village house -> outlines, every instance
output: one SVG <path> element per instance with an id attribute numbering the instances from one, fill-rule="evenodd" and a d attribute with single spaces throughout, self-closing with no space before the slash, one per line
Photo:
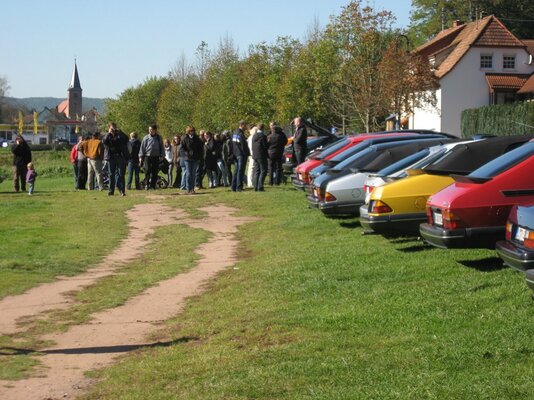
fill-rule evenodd
<path id="1" fill-rule="evenodd" d="M 466 24 L 456 21 L 452 27 L 439 33 L 436 37 L 414 50 L 428 59 L 439 81 L 439 88 L 436 92 L 437 105 L 416 108 L 410 117 L 409 126 L 415 129 L 432 129 L 460 136 L 461 113 L 465 110 L 493 104 L 503 104 L 534 99 L 534 40 L 520 40 L 512 34 L 500 20 L 492 15 Z"/>
<path id="2" fill-rule="evenodd" d="M 98 123 L 100 116 L 95 107 L 85 112 L 82 111 L 83 102 L 82 91 L 77 66 L 75 62 L 69 86 L 67 92 L 67 98 L 54 108 L 45 107 L 39 112 L 33 110 L 31 114 L 19 116 L 19 121 L 8 124 L 0 124 L 0 138 L 11 140 L 21 131 L 24 138 L 29 142 L 35 144 L 46 144 L 62 142 L 67 143 L 77 143 L 77 135 L 95 132 L 98 128 Z"/>

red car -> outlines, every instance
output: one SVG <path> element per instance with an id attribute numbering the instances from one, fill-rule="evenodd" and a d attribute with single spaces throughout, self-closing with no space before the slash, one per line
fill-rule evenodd
<path id="1" fill-rule="evenodd" d="M 526 205 L 534 203 L 534 180 L 530 175 L 534 169 L 534 142 L 530 141 L 523 145 L 508 152 L 484 165 L 466 176 L 452 175 L 456 182 L 430 197 L 427 203 L 427 211 L 428 223 L 420 224 L 420 233 L 425 241 L 437 247 L 448 248 L 466 248 L 471 247 L 494 248 L 497 241 L 505 238 L 505 224 L 511 209 L 514 205 Z"/>
<path id="2" fill-rule="evenodd" d="M 317 167 L 324 161 L 330 159 L 361 142 L 368 139 L 387 137 L 408 136 L 421 133 L 422 134 L 440 134 L 447 137 L 451 135 L 439 133 L 441 132 L 405 130 L 403 131 L 388 131 L 373 133 L 366 133 L 348 136 L 336 142 L 331 144 L 318 153 L 309 157 L 306 161 L 297 166 L 292 181 L 293 184 L 296 189 L 305 190 L 307 186 L 311 185 L 310 171 Z"/>
<path id="3" fill-rule="evenodd" d="M 534 269 L 534 205 L 526 206 L 519 206 L 515 205 L 512 209 L 508 217 L 505 234 L 507 239 L 496 243 L 496 250 L 501 259 L 509 266 L 515 269 L 523 272 L 530 269 Z"/>

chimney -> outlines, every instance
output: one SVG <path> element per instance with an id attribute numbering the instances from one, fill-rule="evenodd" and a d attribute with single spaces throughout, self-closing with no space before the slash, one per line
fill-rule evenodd
<path id="1" fill-rule="evenodd" d="M 461 20 L 456 20 L 452 22 L 454 23 L 453 24 L 452 27 L 455 28 L 460 26 L 464 24 Z"/>

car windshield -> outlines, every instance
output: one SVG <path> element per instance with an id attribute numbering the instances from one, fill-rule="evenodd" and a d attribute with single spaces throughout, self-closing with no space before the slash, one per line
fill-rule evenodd
<path id="1" fill-rule="evenodd" d="M 364 166 L 374 159 L 378 155 L 376 147 L 369 147 L 351 156 L 345 160 L 336 165 L 336 167 L 331 169 L 339 171 L 351 168 L 360 168 Z"/>
<path id="2" fill-rule="evenodd" d="M 382 176 L 386 176 L 398 171 L 411 165 L 425 157 L 430 153 L 430 150 L 427 148 L 419 151 L 396 162 L 379 171 L 376 175 Z"/>
<path id="3" fill-rule="evenodd" d="M 333 143 L 325 147 L 321 152 L 316 158 L 317 159 L 324 159 L 328 156 L 334 153 L 340 149 L 346 146 L 350 143 L 349 139 L 345 138 L 345 139 L 340 140 Z"/>
<path id="4" fill-rule="evenodd" d="M 534 155 L 534 142 L 527 142 L 527 143 L 498 157 L 472 172 L 468 177 L 476 178 L 491 179 L 502 172 L 527 159 Z"/>

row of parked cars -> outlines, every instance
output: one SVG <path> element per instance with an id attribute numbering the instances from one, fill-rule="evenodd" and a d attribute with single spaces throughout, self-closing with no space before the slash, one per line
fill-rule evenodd
<path id="1" fill-rule="evenodd" d="M 295 188 L 306 192 L 309 207 L 320 209 L 326 216 L 358 216 L 365 231 L 381 234 L 387 237 L 398 236 L 420 236 L 428 244 L 443 248 L 494 248 L 506 264 L 525 273 L 528 286 L 534 291 L 534 179 L 529 175 L 534 169 L 534 134 L 496 137 L 483 135 L 466 140 L 443 133 L 427 131 L 408 131 L 404 130 L 353 135 L 331 139 L 330 143 L 310 153 L 306 161 L 295 168 L 291 178 Z"/>

